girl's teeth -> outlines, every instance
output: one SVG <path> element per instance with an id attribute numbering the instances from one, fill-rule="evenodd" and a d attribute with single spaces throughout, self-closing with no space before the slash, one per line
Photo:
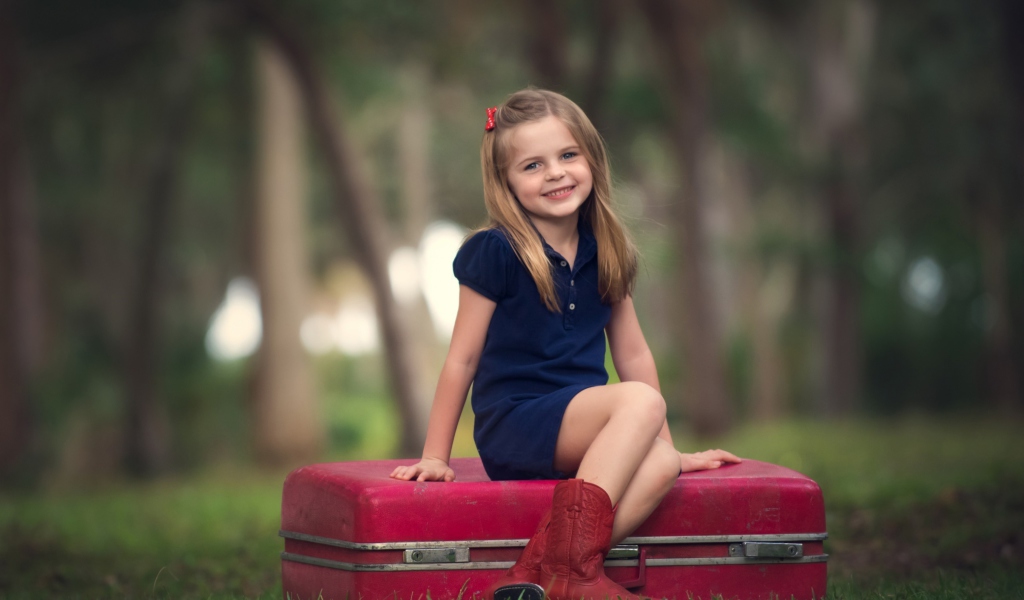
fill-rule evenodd
<path id="1" fill-rule="evenodd" d="M 561 195 L 569 191 L 572 188 L 562 188 L 564 189 L 557 190 L 543 194 L 546 196 L 554 196 Z"/>

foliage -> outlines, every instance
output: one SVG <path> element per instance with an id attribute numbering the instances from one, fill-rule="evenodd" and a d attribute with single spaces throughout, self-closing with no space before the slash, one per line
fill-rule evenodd
<path id="1" fill-rule="evenodd" d="M 985 274 L 993 268 L 980 243 L 979 206 L 1001 206 L 1005 261 L 995 279 L 1006 280 L 1010 352 L 1024 356 L 1024 239 L 1020 233 L 1022 127 L 999 5 L 945 0 L 930 3 L 878 2 L 870 63 L 863 77 L 862 138 L 866 162 L 856 181 L 859 245 L 851 258 L 859 281 L 861 414 L 958 413 L 991 406 L 995 393 L 990 375 L 994 298 Z M 24 76 L 20 106 L 39 228 L 46 328 L 44 367 L 33 377 L 32 400 L 41 430 L 35 467 L 60 473 L 74 438 L 87 448 L 122 435 L 129 306 L 137 274 L 148 174 L 163 126 L 166 81 L 177 54 L 181 3 L 101 1 L 88 6 L 59 1 L 17 3 Z M 725 195 L 740 195 L 739 210 L 724 198 L 713 207 L 732 229 L 712 235 L 716 292 L 726 326 L 729 387 L 738 415 L 753 415 L 758 357 L 744 303 L 751 291 L 738 283 L 746 277 L 763 287 L 781 277 L 788 302 L 767 335 L 778 352 L 786 414 L 812 417 L 823 393 L 820 279 L 839 260 L 822 225 L 822 199 L 813 192 L 827 158 L 808 150 L 808 3 L 786 1 L 722 6 L 705 48 L 715 160 L 710 161 Z M 433 214 L 473 227 L 484 219 L 477 159 L 482 109 L 537 78 L 526 49 L 532 28 L 520 2 L 490 4 L 291 0 L 273 4 L 310 47 L 381 193 L 395 246 L 417 242 L 405 229 L 399 123 L 412 105 L 429 114 L 427 154 Z M 211 461 L 247 456 L 246 402 L 250 363 L 214 364 L 203 348 L 204 331 L 229 278 L 251 271 L 250 208 L 253 137 L 252 33 L 243 22 L 221 15 L 197 71 L 195 104 L 170 234 L 160 316 L 158 396 L 172 432 L 175 468 L 184 471 Z M 645 256 L 636 302 L 669 398 L 680 397 L 685 353 L 672 326 L 678 301 L 676 232 L 666 225 L 681 176 L 665 131 L 671 113 L 646 28 L 640 16 L 624 9 L 616 29 L 597 123 L 609 144 L 620 204 Z M 385 457 L 395 445 L 389 418 L 371 407 L 388 393 L 378 359 L 333 356 L 317 365 L 334 448 Z M 324 297 L 332 269 L 352 256 L 336 216 L 321 157 L 310 152 L 310 269 Z M 566 92 L 582 99 L 598 38 L 592 4 L 569 0 L 552 9 L 565 13 Z M 908 272 L 919 259 L 933 260 L 944 277 L 940 303 L 926 311 L 907 302 Z M 81 476 L 112 475 L 116 468 L 98 459 Z M 775 300 L 757 291 L 757 308 Z"/>

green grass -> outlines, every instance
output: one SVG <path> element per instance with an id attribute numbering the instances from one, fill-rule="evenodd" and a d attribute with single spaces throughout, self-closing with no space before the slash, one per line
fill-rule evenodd
<path id="1" fill-rule="evenodd" d="M 976 487 L 1006 480 L 1024 480 L 1024 445 L 1019 441 L 1022 429 L 1020 421 L 1005 420 L 952 418 L 941 420 L 919 417 L 885 421 L 857 420 L 829 423 L 793 421 L 771 426 L 748 425 L 715 442 L 739 455 L 781 464 L 806 474 L 816 480 L 825 492 L 826 504 L 831 508 L 847 510 L 860 507 L 899 507 L 926 501 L 947 490 L 959 487 Z M 700 449 L 707 444 L 684 439 L 676 441 L 682 449 L 689 445 Z"/>
<path id="2" fill-rule="evenodd" d="M 272 598 L 278 596 L 280 539 L 276 536 L 280 515 L 280 488 L 284 473 L 233 475 L 219 473 L 196 478 L 73 493 L 51 493 L 0 497 L 0 596 L 14 598 L 94 598 L 103 597 L 216 598 Z"/>
<path id="3" fill-rule="evenodd" d="M 830 599 L 1021 598 L 1024 590 L 1024 450 L 1016 440 L 1020 425 L 992 420 L 945 420 L 905 419 L 893 422 L 866 421 L 834 423 L 790 422 L 769 426 L 746 426 L 722 440 L 698 441 L 676 435 L 680 449 L 722 446 L 743 456 L 785 464 L 817 479 L 825 493 L 830 541 Z M 144 484 L 101 485 L 91 490 L 53 490 L 30 493 L 0 492 L 0 598 L 280 598 L 279 557 L 283 542 L 277 537 L 283 472 L 262 472 L 247 468 L 217 467 L 216 471 Z"/>
<path id="4" fill-rule="evenodd" d="M 923 574 L 917 580 L 885 581 L 875 585 L 867 585 L 846 579 L 831 582 L 828 598 L 834 600 L 942 600 L 990 599 L 1013 600 L 1024 598 L 1024 577 L 1007 569 L 994 568 L 981 572 L 969 573 L 941 571 Z"/>

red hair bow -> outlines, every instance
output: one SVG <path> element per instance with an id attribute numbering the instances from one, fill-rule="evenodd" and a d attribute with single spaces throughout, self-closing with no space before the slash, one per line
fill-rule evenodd
<path id="1" fill-rule="evenodd" d="M 495 127 L 495 122 L 494 118 L 497 111 L 497 107 L 486 108 L 487 115 L 487 119 L 485 127 L 485 131 L 492 131 Z"/>

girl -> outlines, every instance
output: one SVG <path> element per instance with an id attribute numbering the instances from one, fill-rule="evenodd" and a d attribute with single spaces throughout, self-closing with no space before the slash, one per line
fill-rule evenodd
<path id="1" fill-rule="evenodd" d="M 668 428 L 654 360 L 639 326 L 631 296 L 637 269 L 637 252 L 611 208 L 610 174 L 603 141 L 584 113 L 571 100 L 551 91 L 528 89 L 512 94 L 503 105 L 489 110 L 481 151 L 485 200 L 491 224 L 465 241 L 453 264 L 460 286 L 459 308 L 450 347 L 437 387 L 422 458 L 416 465 L 396 468 L 391 476 L 402 480 L 453 481 L 456 475 L 448 464 L 455 430 L 471 383 L 475 422 L 474 439 L 490 479 L 563 479 L 555 487 L 552 507 L 516 563 L 485 595 L 499 600 L 544 594 L 555 600 L 637 598 L 604 576 L 604 554 L 645 520 L 683 471 L 714 468 L 740 459 L 721 449 L 686 455 L 675 451 Z M 606 335 L 620 383 L 608 385 L 604 363 Z"/>

